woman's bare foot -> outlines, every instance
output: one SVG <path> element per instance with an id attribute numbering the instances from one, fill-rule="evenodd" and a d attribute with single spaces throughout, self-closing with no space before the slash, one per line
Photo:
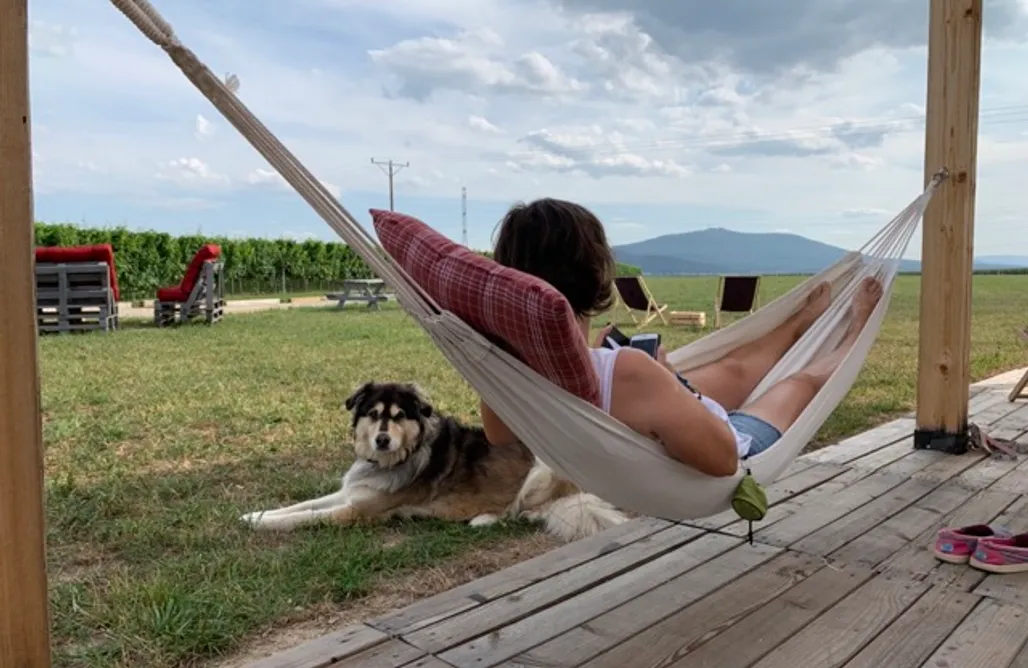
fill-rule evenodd
<path id="1" fill-rule="evenodd" d="M 852 344 L 863 329 L 883 294 L 883 287 L 880 281 L 875 277 L 866 277 L 861 282 L 854 296 L 850 311 L 851 321 L 845 337 L 840 346 L 841 347 Z"/>
<path id="2" fill-rule="evenodd" d="M 808 296 L 806 305 L 802 311 L 802 317 L 800 323 L 800 335 L 804 332 L 827 310 L 831 303 L 831 285 L 826 281 L 819 284 L 812 289 Z"/>

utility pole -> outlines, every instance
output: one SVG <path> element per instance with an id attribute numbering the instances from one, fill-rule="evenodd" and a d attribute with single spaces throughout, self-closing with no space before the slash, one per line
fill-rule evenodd
<path id="1" fill-rule="evenodd" d="M 466 187 L 462 187 L 462 241 L 464 246 L 468 247 L 467 224 L 467 191 Z"/>
<path id="2" fill-rule="evenodd" d="M 394 211 L 394 176 L 404 168 L 409 166 L 409 162 L 401 163 L 395 162 L 391 159 L 386 161 L 382 161 L 371 158 L 372 164 L 378 165 L 388 177 L 389 183 L 389 205 L 390 211 Z"/>

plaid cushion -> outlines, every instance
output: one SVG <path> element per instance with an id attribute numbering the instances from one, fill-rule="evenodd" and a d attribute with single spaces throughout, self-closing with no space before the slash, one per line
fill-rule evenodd
<path id="1" fill-rule="evenodd" d="M 372 209 L 371 213 L 377 234 L 384 248 L 439 305 L 524 362 L 531 368 L 565 390 L 599 406 L 599 382 L 570 304 L 554 287 L 541 279 L 501 265 L 450 240 L 418 219 L 394 212 Z"/>

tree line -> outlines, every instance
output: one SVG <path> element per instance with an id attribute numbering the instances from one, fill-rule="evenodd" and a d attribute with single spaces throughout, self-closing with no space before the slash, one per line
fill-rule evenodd
<path id="1" fill-rule="evenodd" d="M 35 226 L 35 242 L 37 246 L 78 246 L 109 243 L 114 251 L 120 291 L 123 299 L 152 299 L 158 288 L 177 284 L 195 253 L 203 244 L 214 243 L 221 247 L 226 291 L 230 294 L 270 294 L 339 288 L 345 279 L 373 278 L 374 274 L 362 258 L 344 243 L 315 240 L 296 241 L 284 239 L 236 238 L 189 235 L 176 236 L 166 233 L 150 231 L 133 231 L 123 228 L 88 228 L 74 225 L 37 222 Z M 619 264 L 619 275 L 636 275 L 641 273 L 637 267 Z M 490 258 L 489 251 L 476 251 Z"/>

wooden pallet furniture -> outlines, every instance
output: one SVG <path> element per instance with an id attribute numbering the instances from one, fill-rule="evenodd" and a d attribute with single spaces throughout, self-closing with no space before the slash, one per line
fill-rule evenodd
<path id="1" fill-rule="evenodd" d="M 337 307 L 342 309 L 348 301 L 366 302 L 368 309 L 379 310 L 379 304 L 389 300 L 383 292 L 386 286 L 384 281 L 380 279 L 348 279 L 343 282 L 343 287 L 341 291 L 326 294 L 326 299 L 337 301 Z"/>
<path id="2" fill-rule="evenodd" d="M 179 285 L 159 289 L 154 304 L 154 324 L 159 327 L 169 326 L 177 322 L 183 323 L 196 318 L 203 318 L 207 324 L 214 324 L 222 320 L 225 306 L 224 293 L 224 286 L 222 278 L 223 263 L 220 259 L 220 247 L 215 244 L 206 244 L 196 252 Z"/>
<path id="3" fill-rule="evenodd" d="M 670 324 L 664 312 L 668 309 L 668 304 L 658 304 L 641 276 L 624 276 L 615 278 L 615 314 L 619 306 L 624 307 L 634 324 L 638 327 L 644 327 L 658 317 L 666 325 Z M 643 313 L 641 321 L 635 315 L 636 310 Z"/>
<path id="4" fill-rule="evenodd" d="M 119 293 L 113 248 L 108 243 L 88 246 L 66 247 L 36 247 L 35 252 L 35 296 L 38 332 L 49 333 L 54 332 L 63 333 L 89 331 L 112 331 L 119 327 L 118 299 Z"/>
<path id="5" fill-rule="evenodd" d="M 670 311 L 668 314 L 670 324 L 685 327 L 704 328 L 706 325 L 706 312 L 702 311 Z"/>
<path id="6" fill-rule="evenodd" d="M 721 313 L 750 314 L 760 307 L 760 276 L 738 275 L 732 276 L 724 275 L 719 277 L 718 285 L 714 305 L 714 328 L 718 330 L 721 326 Z"/>
<path id="7" fill-rule="evenodd" d="M 1028 456 L 1006 460 L 975 451 L 960 455 L 911 448 L 915 418 L 909 414 L 798 458 L 768 490 L 769 516 L 754 525 L 754 544 L 747 542 L 747 525 L 731 511 L 686 523 L 642 517 L 394 610 L 256 661 L 249 668 L 662 668 L 916 668 L 942 666 L 1018 668 L 1028 664 L 1028 578 L 1023 574 L 993 574 L 935 560 L 931 548 L 939 527 L 994 521 L 1019 532 L 1028 530 Z M 970 419 L 1000 438 L 1028 439 L 1028 406 L 1006 403 L 1007 386 L 971 386 Z"/>

